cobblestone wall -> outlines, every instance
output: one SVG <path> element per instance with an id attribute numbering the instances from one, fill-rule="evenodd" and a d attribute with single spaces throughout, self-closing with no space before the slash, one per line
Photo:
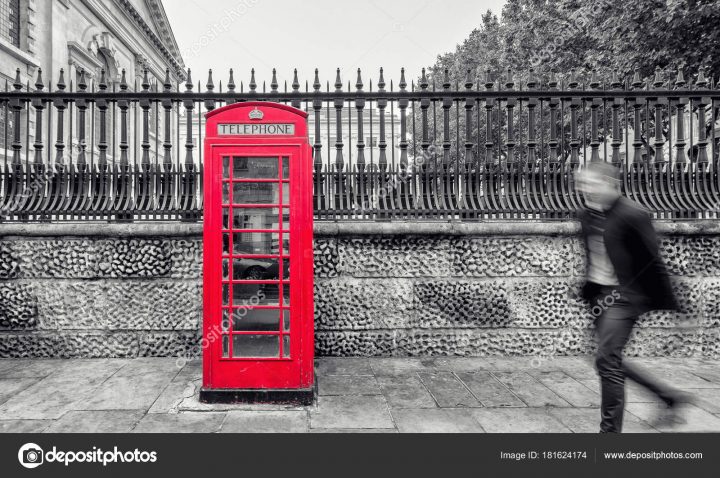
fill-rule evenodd
<path id="1" fill-rule="evenodd" d="M 576 297 L 584 270 L 580 241 L 572 236 L 531 235 L 499 236 L 424 236 L 404 235 L 389 237 L 367 235 L 352 237 L 317 237 L 316 258 L 316 306 L 317 348 L 322 355 L 526 355 L 540 357 L 589 353 L 593 347 L 593 311 Z M 661 248 L 673 278 L 684 312 L 653 312 L 643 316 L 627 350 L 628 355 L 651 356 L 719 356 L 718 337 L 720 315 L 720 237 L 701 235 L 668 235 L 661 238 Z"/>
<path id="2" fill-rule="evenodd" d="M 372 234 L 371 225 L 360 234 L 320 228 L 316 233 L 315 251 L 316 299 L 316 348 L 319 355 L 526 355 L 538 357 L 583 354 L 592 350 L 592 313 L 575 295 L 584 269 L 579 241 L 567 232 L 573 228 L 544 227 L 542 233 L 494 232 L 488 235 L 480 231 L 446 234 L 442 230 L 415 235 L 404 230 Z M 202 247 L 199 228 L 186 228 L 181 232 L 171 226 L 140 234 L 140 225 L 98 235 L 88 228 L 73 231 L 71 235 L 43 236 L 39 225 L 28 234 L 5 235 L 0 242 L 0 357 L 107 357 L 172 356 L 191 353 L 199 348 L 202 307 Z M 629 355 L 720 357 L 720 234 L 692 233 L 663 235 L 661 247 L 685 310 L 681 313 L 655 312 L 643 317 L 628 347 Z"/>

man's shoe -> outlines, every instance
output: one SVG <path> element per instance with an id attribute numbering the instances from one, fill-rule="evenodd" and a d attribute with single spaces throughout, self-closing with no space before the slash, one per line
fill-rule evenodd
<path id="1" fill-rule="evenodd" d="M 681 415 L 681 411 L 684 405 L 694 402 L 694 396 L 684 392 L 677 392 L 668 397 L 662 397 L 666 404 L 666 408 L 659 411 L 658 415 L 655 418 L 650 424 L 655 428 L 664 427 L 673 427 L 679 425 L 686 424 L 687 422 Z"/>

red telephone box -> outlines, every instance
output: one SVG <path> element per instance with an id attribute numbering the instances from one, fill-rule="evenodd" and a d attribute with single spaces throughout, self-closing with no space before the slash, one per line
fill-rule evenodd
<path id="1" fill-rule="evenodd" d="M 312 402 L 314 380 L 312 159 L 307 137 L 307 113 L 287 105 L 265 102 L 244 102 L 229 105 L 206 114 L 204 214 L 203 383 L 200 399 L 207 402 L 264 401 L 291 401 L 307 403 Z"/>

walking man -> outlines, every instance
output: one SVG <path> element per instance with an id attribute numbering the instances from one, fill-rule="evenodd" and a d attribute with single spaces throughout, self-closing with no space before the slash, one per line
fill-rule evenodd
<path id="1" fill-rule="evenodd" d="M 587 266 L 586 281 L 582 289 L 582 297 L 589 302 L 594 312 L 601 311 L 596 323 L 598 346 L 595 364 L 601 383 L 601 433 L 622 432 L 626 377 L 649 389 L 664 401 L 668 408 L 663 420 L 674 420 L 678 405 L 684 398 L 680 393 L 660 383 L 623 360 L 623 351 L 636 321 L 641 314 L 654 310 L 677 310 L 678 306 L 664 265 L 659 255 L 656 235 L 649 214 L 633 201 L 621 195 L 621 171 L 613 165 L 603 162 L 591 162 L 580 173 L 580 187 L 586 198 L 586 207 L 579 212 L 586 252 Z"/>

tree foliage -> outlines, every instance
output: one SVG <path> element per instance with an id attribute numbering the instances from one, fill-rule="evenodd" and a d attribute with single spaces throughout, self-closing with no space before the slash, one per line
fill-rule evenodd
<path id="1" fill-rule="evenodd" d="M 429 75 L 438 79 L 445 68 L 450 70 L 451 78 L 462 83 L 469 68 L 475 78 L 483 78 L 488 69 L 494 78 L 503 78 L 508 68 L 516 73 L 515 82 L 522 85 L 531 67 L 542 75 L 552 72 L 562 79 L 573 69 L 580 78 L 587 77 L 591 70 L 596 70 L 601 78 L 609 78 L 614 71 L 621 78 L 629 79 L 636 69 L 646 79 L 652 78 L 656 66 L 665 72 L 665 80 L 673 80 L 678 69 L 683 69 L 686 78 L 691 78 L 702 68 L 708 77 L 720 73 L 720 3 L 716 0 L 646 0 L 635 2 L 624 0 L 508 0 L 499 18 L 489 10 L 480 20 L 480 24 L 455 51 L 438 56 L 436 63 L 430 68 Z"/>
<path id="2" fill-rule="evenodd" d="M 551 74 L 561 83 L 572 75 L 585 87 L 592 72 L 607 86 L 613 73 L 629 85 L 637 72 L 646 85 L 652 86 L 657 67 L 667 87 L 672 87 L 679 70 L 690 84 L 701 69 L 707 78 L 716 78 L 720 71 L 720 0 L 645 0 L 634 2 L 626 0 L 508 0 L 499 17 L 488 10 L 480 19 L 480 24 L 454 52 L 439 55 L 434 65 L 427 70 L 427 78 L 432 88 L 441 89 L 447 69 L 452 86 L 462 89 L 468 75 L 481 90 L 487 77 L 495 82 L 494 88 L 505 88 L 510 70 L 514 89 L 525 88 L 532 69 L 535 79 L 545 84 Z M 434 113 L 429 126 L 430 136 L 438 147 L 444 136 L 440 113 Z M 464 119 L 453 115 L 450 120 L 450 137 L 464 136 Z M 486 141 L 485 119 L 481 114 L 473 128 L 473 137 L 477 136 L 479 146 Z M 654 121 L 651 115 L 642 119 L 643 129 L 642 140 L 649 155 L 653 155 L 653 148 L 644 132 L 653 127 Z M 498 115 L 493 126 L 493 138 L 500 139 L 504 125 L 504 115 Z M 516 112 L 518 131 L 522 130 L 527 119 Z M 569 134 L 567 114 L 559 120 L 566 123 L 565 134 Z M 413 119 L 419 124 L 422 118 L 416 108 Z M 541 118 L 543 132 L 547 130 L 548 118 Z M 462 155 L 451 153 L 453 163 Z M 708 133 L 714 122 L 710 120 L 706 124 Z M 438 162 L 437 154 L 430 161 Z M 600 133 L 602 140 L 607 131 Z M 582 115 L 579 121 L 587 121 Z"/>

